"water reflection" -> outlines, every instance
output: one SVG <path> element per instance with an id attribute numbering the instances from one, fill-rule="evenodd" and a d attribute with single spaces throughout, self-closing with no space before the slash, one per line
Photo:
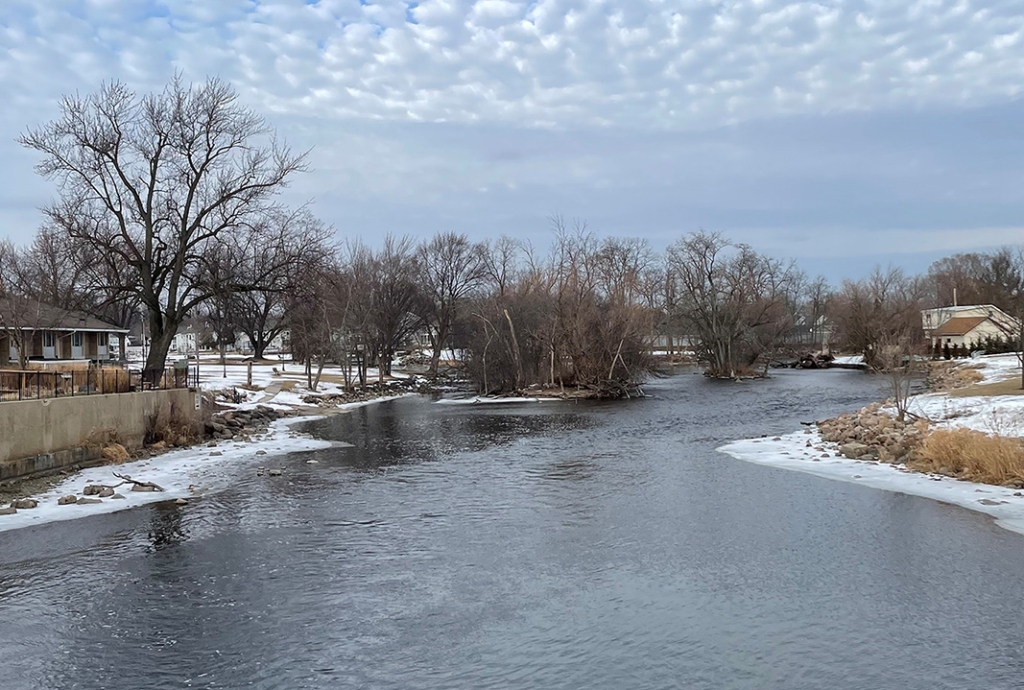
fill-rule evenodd
<path id="1" fill-rule="evenodd" d="M 355 445 L 264 461 L 285 470 L 280 478 L 260 477 L 243 465 L 228 490 L 181 508 L 164 505 L 0 535 L 0 669 L 11 688 L 402 688 L 840 688 L 1014 687 L 1024 665 L 1024 628 L 1013 614 L 1024 601 L 1022 539 L 973 514 L 931 502 L 736 461 L 713 452 L 722 439 L 792 430 L 799 422 L 876 399 L 879 385 L 869 378 L 818 372 L 786 374 L 757 385 L 713 386 L 696 376 L 651 382 L 649 399 L 620 404 L 460 408 L 406 399 L 311 423 L 319 434 Z"/>

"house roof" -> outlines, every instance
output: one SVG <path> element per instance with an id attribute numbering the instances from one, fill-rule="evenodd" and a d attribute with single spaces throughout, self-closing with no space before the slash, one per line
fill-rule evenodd
<path id="1" fill-rule="evenodd" d="M 60 308 L 37 300 L 16 298 L 0 298 L 0 328 L 28 330 L 91 331 L 117 333 L 127 333 L 128 329 L 118 327 L 80 311 Z"/>
<path id="2" fill-rule="evenodd" d="M 977 316 L 975 317 L 955 317 L 948 320 L 933 331 L 932 335 L 937 336 L 960 336 L 965 335 L 985 321 L 991 320 L 986 316 Z"/>

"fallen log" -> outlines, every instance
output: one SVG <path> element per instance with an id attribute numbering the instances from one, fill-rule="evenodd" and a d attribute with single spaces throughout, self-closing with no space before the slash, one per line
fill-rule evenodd
<path id="1" fill-rule="evenodd" d="M 135 480 L 126 475 L 122 475 L 114 472 L 114 476 L 120 479 L 124 482 L 127 482 L 133 484 L 133 490 L 137 487 L 145 487 L 139 490 L 161 491 L 159 492 L 165 491 L 165 489 L 154 483 Z"/>

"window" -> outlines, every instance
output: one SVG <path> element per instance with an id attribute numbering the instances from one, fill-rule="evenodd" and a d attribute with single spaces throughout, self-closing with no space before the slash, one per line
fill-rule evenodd
<path id="1" fill-rule="evenodd" d="M 74 332 L 72 335 L 72 347 L 82 347 L 83 343 L 83 334 L 80 332 Z"/>
<path id="2" fill-rule="evenodd" d="M 43 332 L 43 346 L 47 348 L 51 348 L 55 347 L 56 339 L 56 335 L 52 332 Z"/>
<path id="3" fill-rule="evenodd" d="M 99 347 L 107 347 L 108 343 L 108 333 L 100 333 L 98 336 L 98 343 Z"/>

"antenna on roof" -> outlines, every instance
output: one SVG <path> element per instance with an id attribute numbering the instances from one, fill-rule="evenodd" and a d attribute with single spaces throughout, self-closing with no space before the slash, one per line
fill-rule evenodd
<path id="1" fill-rule="evenodd" d="M 957 305 L 957 290 L 954 286 L 953 291 L 953 306 L 956 307 Z"/>

